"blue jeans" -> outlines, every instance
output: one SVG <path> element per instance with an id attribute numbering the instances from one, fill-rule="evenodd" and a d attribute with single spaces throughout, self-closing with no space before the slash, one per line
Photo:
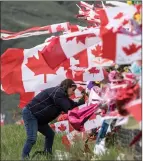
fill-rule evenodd
<path id="1" fill-rule="evenodd" d="M 38 122 L 36 118 L 31 112 L 30 110 L 25 107 L 22 112 L 22 115 L 26 131 L 27 137 L 27 139 L 23 148 L 22 155 L 22 159 L 29 157 L 29 154 L 33 146 L 36 142 L 37 138 L 37 133 L 38 131 L 44 135 L 45 137 L 45 142 L 44 151 L 46 152 L 50 152 L 48 153 L 52 154 L 52 147 L 54 139 L 55 132 L 54 134 L 54 132 L 48 124 L 44 125 L 38 125 Z"/>
<path id="2" fill-rule="evenodd" d="M 101 143 L 100 142 L 105 136 L 107 132 L 109 125 L 110 124 L 106 123 L 106 121 L 103 121 L 101 128 L 97 136 L 96 143 L 97 144 Z"/>

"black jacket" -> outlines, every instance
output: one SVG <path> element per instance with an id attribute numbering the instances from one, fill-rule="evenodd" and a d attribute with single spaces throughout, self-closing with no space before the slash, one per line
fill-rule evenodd
<path id="1" fill-rule="evenodd" d="M 62 87 L 56 86 L 58 87 L 47 88 L 49 89 L 44 90 L 41 92 L 30 101 L 26 106 L 32 113 L 37 119 L 39 124 L 46 124 L 52 121 L 62 113 L 60 112 L 64 112 L 67 113 L 69 109 L 70 110 L 73 109 L 73 108 L 78 106 L 84 104 L 84 102 L 83 100 L 78 102 L 74 102 L 73 100 L 69 99 L 64 90 Z"/>

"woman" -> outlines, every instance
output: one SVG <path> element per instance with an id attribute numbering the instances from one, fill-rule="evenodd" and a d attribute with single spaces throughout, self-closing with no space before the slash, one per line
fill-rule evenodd
<path id="1" fill-rule="evenodd" d="M 69 97 L 74 94 L 74 90 L 75 91 L 77 87 L 75 83 L 71 80 L 69 79 L 65 79 L 67 80 L 62 81 L 60 85 L 59 86 L 46 89 L 33 98 L 26 106 L 23 110 L 22 113 L 23 118 L 27 135 L 27 139 L 23 148 L 22 157 L 22 159 L 29 157 L 29 154 L 33 146 L 36 142 L 37 136 L 37 130 L 45 136 L 45 145 L 44 152 L 52 154 L 52 148 L 54 137 L 54 133 L 53 131 L 48 124 L 48 123 L 52 121 L 57 117 L 63 112 L 67 113 L 67 112 L 75 107 L 76 107 L 85 103 L 83 98 L 78 101 L 80 102 L 75 102 L 70 99 Z"/>

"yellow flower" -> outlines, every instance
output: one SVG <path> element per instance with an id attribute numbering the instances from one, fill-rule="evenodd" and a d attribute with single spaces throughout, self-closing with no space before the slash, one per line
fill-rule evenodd
<path id="1" fill-rule="evenodd" d="M 129 5 L 132 5 L 132 1 L 127 1 L 128 6 Z"/>
<path id="2" fill-rule="evenodd" d="M 126 72 L 130 72 L 129 71 L 128 67 L 124 67 L 124 71 Z"/>
<path id="3" fill-rule="evenodd" d="M 141 14 L 135 14 L 134 17 L 135 20 L 139 23 L 141 23 Z"/>
<path id="4" fill-rule="evenodd" d="M 95 81 L 96 84 L 100 84 L 100 81 Z"/>

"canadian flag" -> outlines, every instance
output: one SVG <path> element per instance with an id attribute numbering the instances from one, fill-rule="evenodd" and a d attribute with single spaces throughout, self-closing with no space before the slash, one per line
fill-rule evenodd
<path id="1" fill-rule="evenodd" d="M 68 134 L 63 136 L 62 139 L 62 143 L 68 148 L 70 148 L 71 145 L 73 145 L 77 137 L 80 138 L 81 137 L 81 133 L 75 130 L 74 130 Z"/>
<path id="2" fill-rule="evenodd" d="M 69 121 L 67 120 L 63 121 L 62 121 L 54 123 L 56 133 L 57 132 L 62 132 L 69 133 Z"/>
<path id="3" fill-rule="evenodd" d="M 49 44 L 49 42 L 46 42 L 42 44 L 30 49 L 8 49 L 1 57 L 1 89 L 7 93 L 8 94 L 20 93 L 20 102 L 19 107 L 23 107 L 36 95 L 43 90 L 57 85 L 62 81 L 67 78 L 72 78 L 69 76 L 67 76 L 67 71 L 63 65 L 63 67 L 61 66 L 54 70 L 51 69 L 47 64 L 41 53 L 41 52 L 45 46 Z M 79 95 L 79 90 L 77 93 L 78 97 Z M 84 79 L 79 79 L 80 82 Z"/>
<path id="4" fill-rule="evenodd" d="M 97 60 L 98 57 L 102 55 L 102 44 L 100 40 L 100 42 L 84 50 L 72 57 L 66 61 L 68 65 L 67 67 L 72 70 L 71 71 L 67 71 L 69 77 L 69 74 L 71 74 L 71 78 L 77 81 L 77 74 L 80 81 L 81 80 L 86 81 L 93 80 L 100 81 L 104 79 L 104 75 L 102 66 L 106 66 L 113 65 L 113 61 L 106 59 L 104 59 L 100 58 L 100 60 Z M 96 65 L 96 69 L 95 67 Z"/>
<path id="5" fill-rule="evenodd" d="M 63 80 L 71 77 L 67 77 L 67 71 L 62 66 L 57 68 L 56 70 L 52 70 L 47 64 L 41 53 L 41 51 L 45 46 L 49 44 L 49 42 L 46 42 L 42 44 L 30 49 L 8 49 L 1 57 L 1 89 L 7 93 L 8 94 L 20 93 L 20 103 L 19 107 L 23 107 L 36 95 L 43 90 L 47 88 L 52 87 L 57 85 Z M 80 92 L 78 88 L 75 94 L 80 97 Z M 81 80 L 78 81 L 82 81 L 82 78 Z"/>
<path id="6" fill-rule="evenodd" d="M 115 63 L 111 60 L 102 58 L 103 57 L 97 57 L 95 61 L 94 62 L 96 67 L 97 67 L 101 66 L 99 67 L 103 66 L 101 67 L 108 66 L 113 66 L 114 64 Z"/>
<path id="7" fill-rule="evenodd" d="M 50 67 L 54 69 L 55 68 L 61 64 L 64 61 L 71 57 L 72 57 L 77 54 L 81 52 L 91 46 L 95 44 L 96 44 L 101 41 L 101 38 L 99 36 L 99 29 L 94 30 L 92 29 L 88 29 L 83 32 L 79 31 L 80 32 L 75 32 L 59 36 L 60 37 L 56 37 L 50 42 L 49 46 L 47 46 L 42 50 L 42 54 L 45 59 L 45 60 Z"/>
<path id="8" fill-rule="evenodd" d="M 78 61 L 76 62 L 75 66 L 85 68 L 89 68 L 89 69 L 93 67 L 95 67 L 96 63 L 95 65 L 96 58 L 102 55 L 102 41 L 100 41 L 98 42 L 84 50 L 80 52 L 74 56 L 72 57 Z"/>
<path id="9" fill-rule="evenodd" d="M 76 71 L 68 70 L 67 73 L 67 78 L 74 79 L 72 80 L 79 81 L 83 81 L 83 82 L 91 80 L 92 81 L 102 81 L 104 79 L 104 75 L 103 70 L 101 67 L 93 67 L 93 68 L 83 71 Z"/>
<path id="10" fill-rule="evenodd" d="M 89 9 L 93 9 L 94 7 L 94 5 L 91 5 L 83 1 L 81 1 L 80 0 L 79 5 L 87 10 Z"/>
<path id="11" fill-rule="evenodd" d="M 59 121 L 55 123 L 50 125 L 53 130 L 57 133 L 60 133 L 58 132 L 63 133 L 67 133 L 67 134 L 73 131 L 74 130 L 72 126 L 70 124 L 68 120 L 62 120 L 64 121 Z"/>
<path id="12" fill-rule="evenodd" d="M 63 23 L 55 24 L 51 25 L 43 26 L 42 27 L 38 26 L 27 29 L 26 30 L 14 33 L 9 31 L 1 30 L 1 39 L 5 40 L 16 39 L 25 37 L 34 36 L 46 34 L 54 33 L 58 32 L 67 31 L 70 29 L 70 25 L 69 22 L 65 22 Z"/>
<path id="13" fill-rule="evenodd" d="M 101 22 L 101 26 L 106 26 L 106 29 L 113 29 L 113 31 L 117 31 L 117 29 L 124 25 L 128 24 L 130 19 L 132 19 L 133 18 L 135 13 L 137 12 L 137 8 L 134 6 L 121 6 L 119 7 L 114 7 L 104 8 L 104 10 L 99 10 L 99 13 Z"/>
<path id="14" fill-rule="evenodd" d="M 96 116 L 96 117 L 90 120 L 88 120 L 84 123 L 84 127 L 85 131 L 89 131 L 90 130 L 101 126 L 103 122 L 103 118 L 99 115 Z"/>
<path id="15" fill-rule="evenodd" d="M 74 32 L 82 30 L 86 28 L 87 27 L 83 27 L 78 25 L 73 25 L 68 22 L 64 22 L 64 23 L 55 24 L 44 26 L 38 26 L 27 29 L 23 31 L 17 32 L 13 32 L 4 30 L 0 30 L 1 34 L 1 39 L 4 40 L 8 40 L 22 38 L 26 37 L 35 36 L 41 35 L 54 33 L 59 32 L 63 32 L 65 33 L 70 32 Z"/>
<path id="16" fill-rule="evenodd" d="M 39 92 L 46 88 L 58 85 L 60 82 L 66 78 L 66 74 L 64 68 L 61 68 L 57 70 L 53 70 L 48 66 L 40 52 L 47 44 L 48 46 L 48 42 L 47 42 L 30 49 L 8 49 L 1 57 L 1 78 L 2 90 L 9 94 L 19 93 L 20 94 L 21 104 L 20 102 L 20 107 L 22 107 L 32 98 Z"/>
<path id="17" fill-rule="evenodd" d="M 100 21 L 98 12 L 95 12 L 99 10 L 97 8 L 95 9 L 94 5 L 91 5 L 85 2 L 82 1 L 79 3 L 80 7 L 77 5 L 79 9 L 79 14 L 76 16 L 79 18 L 85 19 L 86 20 L 90 23 L 94 24 L 94 26 L 99 25 Z"/>
<path id="18" fill-rule="evenodd" d="M 133 36 L 126 35 L 121 33 L 114 33 L 111 31 L 103 35 L 103 53 L 102 57 L 105 58 L 112 60 L 116 63 L 120 65 L 125 64 L 130 64 L 134 61 L 137 60 L 141 60 L 141 50 L 142 46 L 141 41 L 141 35 Z M 112 40 L 112 44 L 111 42 L 110 40 Z"/>
<path id="19" fill-rule="evenodd" d="M 83 80 L 85 81 L 89 81 L 89 80 L 93 81 L 97 80 L 95 81 L 102 81 L 104 78 L 103 70 L 102 67 L 92 67 L 92 68 L 88 70 L 88 71 L 83 74 Z"/>
<path id="20" fill-rule="evenodd" d="M 112 66 L 114 64 L 113 60 L 106 59 L 102 58 L 103 52 L 102 45 L 102 41 L 101 41 L 97 43 L 90 47 L 89 47 L 81 52 L 67 60 L 70 60 L 70 63 L 71 67 L 75 67 L 73 68 L 69 68 L 75 70 L 81 69 L 80 68 L 84 70 L 87 69 L 92 69 L 90 68 L 95 67 Z M 77 67 L 79 68 L 76 68 Z"/>

